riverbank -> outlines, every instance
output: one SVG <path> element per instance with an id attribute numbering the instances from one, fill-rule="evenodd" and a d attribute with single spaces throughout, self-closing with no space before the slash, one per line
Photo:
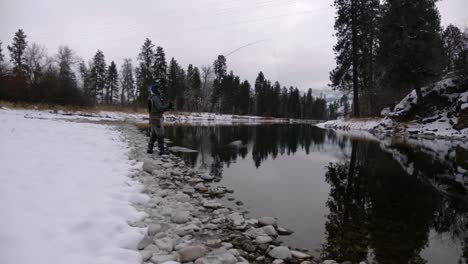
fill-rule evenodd
<path id="1" fill-rule="evenodd" d="M 59 118 L 64 118 L 81 119 L 97 121 L 101 120 L 118 121 L 148 122 L 148 115 L 146 109 L 140 108 L 135 109 L 129 108 L 107 106 L 101 106 L 86 108 L 79 108 L 55 106 L 20 104 L 16 105 L 5 101 L 0 101 L 0 109 L 9 110 L 24 110 L 36 114 L 55 115 Z M 315 124 L 320 121 L 315 120 L 284 118 L 258 116 L 223 114 L 204 112 L 193 112 L 173 111 L 164 113 L 165 122 L 172 124 L 186 124 L 209 125 L 225 125 L 246 124 L 257 125 L 255 124 L 294 123 Z"/>
<path id="2" fill-rule="evenodd" d="M 436 82 L 421 89 L 423 101 L 422 105 L 418 103 L 416 92 L 412 91 L 399 102 L 393 109 L 387 108 L 382 110 L 381 117 L 344 120 L 333 120 L 318 124 L 317 127 L 341 130 L 357 130 L 366 131 L 376 134 L 382 134 L 402 136 L 419 136 L 429 138 L 436 138 L 468 140 L 468 79 L 455 76 L 449 74 L 440 81 Z"/>
<path id="3" fill-rule="evenodd" d="M 119 128 L 125 136 L 131 147 L 130 158 L 143 163 L 142 170 L 134 177 L 145 186 L 145 194 L 151 198 L 146 205 L 142 205 L 137 208 L 149 216 L 141 221 L 133 223 L 134 226 L 147 228 L 146 236 L 140 241 L 138 248 L 145 263 L 163 263 L 167 261 L 186 262 L 194 262 L 198 264 L 224 263 L 228 264 L 243 263 L 301 263 L 305 264 L 322 263 L 332 264 L 337 262 L 330 260 L 322 260 L 317 256 L 313 256 L 303 249 L 291 248 L 281 245 L 281 235 L 288 235 L 293 232 L 282 226 L 278 220 L 268 216 L 257 219 L 246 219 L 241 212 L 225 207 L 219 199 L 225 195 L 235 192 L 224 187 L 214 186 L 215 177 L 192 170 L 179 158 L 173 155 L 149 155 L 145 153 L 147 140 L 133 124 L 127 124 Z"/>

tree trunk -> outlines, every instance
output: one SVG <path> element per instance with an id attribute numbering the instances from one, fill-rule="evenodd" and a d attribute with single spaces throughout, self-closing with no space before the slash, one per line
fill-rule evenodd
<path id="1" fill-rule="evenodd" d="M 358 84 L 359 86 L 358 71 L 358 61 L 357 44 L 358 46 L 357 39 L 357 27 L 356 0 L 352 0 L 351 2 L 352 24 L 352 57 L 353 79 L 353 100 L 354 116 L 356 117 L 360 117 L 359 96 L 359 89 Z"/>
<path id="2" fill-rule="evenodd" d="M 417 103 L 420 107 L 424 102 L 424 100 L 421 88 L 419 85 L 415 85 L 414 88 L 415 92 L 416 90 L 417 99 Z"/>

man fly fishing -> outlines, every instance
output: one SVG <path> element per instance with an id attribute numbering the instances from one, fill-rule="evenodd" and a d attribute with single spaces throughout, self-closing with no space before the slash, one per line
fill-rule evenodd
<path id="1" fill-rule="evenodd" d="M 148 99 L 148 106 L 150 129 L 150 139 L 148 145 L 147 153 L 152 155 L 153 151 L 154 144 L 157 139 L 159 150 L 159 155 L 168 154 L 167 150 L 164 146 L 164 136 L 163 117 L 163 113 L 174 108 L 171 102 L 165 104 L 159 89 L 159 82 L 154 83 L 156 84 L 151 85 L 151 94 Z"/>

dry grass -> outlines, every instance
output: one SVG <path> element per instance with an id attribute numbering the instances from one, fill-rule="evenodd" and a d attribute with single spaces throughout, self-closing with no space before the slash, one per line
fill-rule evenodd
<path id="1" fill-rule="evenodd" d="M 149 128 L 149 124 L 148 122 L 142 123 L 139 122 L 135 124 L 138 129 L 142 130 L 147 129 Z"/>
<path id="2" fill-rule="evenodd" d="M 0 107 L 4 107 L 16 109 L 27 109 L 44 110 L 79 111 L 89 113 L 94 113 L 102 111 L 116 112 L 120 112 L 136 114 L 143 114 L 147 113 L 145 108 L 139 107 L 125 107 L 114 105 L 109 105 L 103 106 L 105 105 L 85 107 L 75 106 L 66 106 L 45 104 L 21 103 L 17 103 L 8 101 L 4 101 L 0 100 Z"/>

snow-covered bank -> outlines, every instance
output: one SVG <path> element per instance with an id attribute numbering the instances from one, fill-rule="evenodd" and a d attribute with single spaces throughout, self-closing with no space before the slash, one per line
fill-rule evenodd
<path id="1" fill-rule="evenodd" d="M 373 133 L 386 134 L 411 135 L 420 135 L 425 137 L 468 139 L 468 81 L 454 77 L 449 77 L 426 87 L 422 88 L 424 103 L 421 107 L 416 104 L 417 100 L 416 92 L 412 91 L 397 104 L 393 110 L 385 109 L 382 112 L 383 118 L 348 120 L 333 120 L 318 124 L 317 127 L 344 130 L 365 130 Z"/>
<path id="2" fill-rule="evenodd" d="M 128 160 L 127 144 L 123 140 L 119 132 L 102 125 L 69 122 L 49 119 L 27 118 L 33 111 L 10 110 L 0 109 L 0 201 L 2 201 L 2 224 L 0 228 L 0 263 L 66 263 L 75 264 L 140 263 L 141 258 L 136 249 L 137 242 L 143 237 L 143 229 L 129 226 L 128 222 L 139 221 L 145 214 L 136 210 L 131 204 L 145 202 L 148 198 L 141 193 L 143 186 L 129 177 L 142 165 Z"/>
<path id="3" fill-rule="evenodd" d="M 284 118 L 277 118 L 257 116 L 240 115 L 220 114 L 205 112 L 198 113 L 194 112 L 168 112 L 163 115 L 166 123 L 209 125 L 222 125 L 249 124 L 253 125 L 258 124 L 281 123 L 301 123 L 314 124 L 318 122 L 315 120 L 296 119 Z M 81 119 L 95 121 L 126 121 L 143 122 L 148 120 L 148 113 L 135 113 L 119 111 L 97 111 L 93 112 L 79 111 L 48 110 L 22 109 L 26 116 L 41 118 L 71 119 L 77 120 Z M 7 110 L 13 110 L 8 108 L 0 106 L 0 109 Z"/>

